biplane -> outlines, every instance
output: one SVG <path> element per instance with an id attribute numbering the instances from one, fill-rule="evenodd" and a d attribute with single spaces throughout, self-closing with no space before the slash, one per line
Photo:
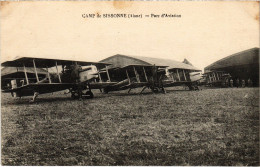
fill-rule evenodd
<path id="1" fill-rule="evenodd" d="M 125 90 L 128 89 L 128 93 L 133 89 L 142 87 L 141 94 L 146 88 L 151 89 L 153 93 L 161 92 L 165 93 L 165 87 L 169 87 L 176 86 L 185 85 L 191 90 L 195 90 L 197 85 L 193 83 L 195 83 L 201 79 L 200 72 L 189 72 L 188 70 L 180 69 L 171 69 L 170 71 L 165 67 L 160 66 L 160 67 L 154 65 L 148 66 L 149 65 L 144 66 L 138 65 L 128 65 L 121 68 L 112 68 L 100 71 L 98 75 L 99 75 L 99 82 L 90 83 L 91 88 L 94 89 L 102 88 L 102 92 L 107 93 L 113 91 Z"/>
<path id="2" fill-rule="evenodd" d="M 228 87 L 229 85 L 229 80 L 231 77 L 231 75 L 223 71 L 208 71 L 204 73 L 203 76 L 205 79 L 205 85 L 209 86 L 213 87 L 211 86 L 218 87 Z"/>
<path id="3" fill-rule="evenodd" d="M 198 87 L 198 83 L 202 78 L 201 74 L 199 70 L 195 70 L 176 68 L 166 68 L 165 71 L 166 78 L 165 79 L 163 82 L 164 87 L 168 87 L 184 85 L 188 87 L 189 90 L 199 90 Z"/>
<path id="4" fill-rule="evenodd" d="M 106 83 L 108 84 L 103 86 L 103 92 L 107 93 L 111 91 L 115 91 L 129 89 L 128 93 L 134 88 L 142 87 L 141 93 L 147 88 L 151 89 L 152 92 L 165 92 L 165 87 L 170 87 L 175 86 L 184 85 L 188 86 L 191 91 L 195 88 L 194 82 L 195 83 L 202 78 L 201 77 L 198 69 L 194 68 L 193 66 L 171 60 L 160 59 L 154 58 L 126 56 L 124 55 L 116 55 L 105 59 L 99 62 L 103 62 L 113 64 L 104 69 L 102 69 L 99 74 L 99 84 Z"/>
<path id="5" fill-rule="evenodd" d="M 164 66 L 159 67 L 154 65 L 145 65 L 131 64 L 133 65 L 128 65 L 120 68 L 116 67 L 116 68 L 107 68 L 100 71 L 98 75 L 99 75 L 99 82 L 91 83 L 90 85 L 92 89 L 102 88 L 102 92 L 107 93 L 113 91 L 125 90 L 128 89 L 128 94 L 132 89 L 136 88 L 143 87 L 143 90 L 141 92 L 145 89 L 148 88 L 152 90 L 152 92 L 164 91 L 163 90 L 163 85 L 159 82 L 161 77 L 164 75 L 160 72 L 163 72 L 159 69 Z"/>
<path id="6" fill-rule="evenodd" d="M 6 85 L 1 86 L 3 93 L 11 93 L 13 97 L 33 96 L 31 102 L 34 102 L 36 98 L 39 94 L 49 93 L 68 89 L 71 94 L 71 98 L 81 98 L 84 96 L 91 98 L 94 96 L 91 90 L 90 82 L 98 78 L 98 72 L 97 68 L 104 68 L 109 63 L 103 63 L 89 62 L 79 61 L 65 60 L 53 59 L 39 58 L 21 57 L 23 58 L 18 58 L 12 61 L 7 61 L 1 64 L 2 66 L 7 67 L 12 67 L 17 68 L 17 73 L 13 73 L 11 79 L 9 75 Z M 27 73 L 28 68 L 34 68 L 34 75 Z M 45 76 L 38 74 L 40 70 L 46 69 L 46 74 Z M 51 70 L 55 69 L 57 73 L 49 73 L 50 68 Z M 21 68 L 23 68 L 24 75 L 21 75 Z M 32 78 L 33 75 L 36 78 Z"/>

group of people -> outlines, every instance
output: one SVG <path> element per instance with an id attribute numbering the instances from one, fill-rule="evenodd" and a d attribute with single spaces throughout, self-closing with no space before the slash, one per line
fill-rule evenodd
<path id="1" fill-rule="evenodd" d="M 227 77 L 225 84 L 225 86 L 234 87 L 238 87 L 236 88 L 240 87 L 244 87 L 249 86 L 247 87 L 252 87 L 253 83 L 251 79 L 249 77 L 246 84 L 246 82 L 245 79 L 240 79 L 238 78 L 234 81 L 232 78 L 228 79 Z"/>

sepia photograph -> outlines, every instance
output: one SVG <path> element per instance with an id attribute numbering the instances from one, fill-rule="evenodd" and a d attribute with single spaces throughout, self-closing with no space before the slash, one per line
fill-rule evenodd
<path id="1" fill-rule="evenodd" d="M 1 105 L 1 166 L 8 166 L 256 166 L 260 166 L 259 143 L 259 47 L 260 43 L 259 28 L 259 2 L 255 1 L 115 1 L 0 1 Z"/>

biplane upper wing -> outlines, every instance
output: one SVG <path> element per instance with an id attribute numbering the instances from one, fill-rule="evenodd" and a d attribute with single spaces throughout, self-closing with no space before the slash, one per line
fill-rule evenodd
<path id="1" fill-rule="evenodd" d="M 83 61 L 65 60 L 58 59 L 40 58 L 26 57 L 22 57 L 11 61 L 7 61 L 1 64 L 2 66 L 15 67 L 22 67 L 26 66 L 27 67 L 34 67 L 34 63 L 36 64 L 37 68 L 44 68 L 49 67 L 47 68 L 53 67 L 57 65 L 70 65 L 74 62 L 77 62 L 77 64 L 82 66 L 93 65 L 100 69 L 105 67 L 107 65 L 111 65 L 107 63 L 88 62 Z"/>

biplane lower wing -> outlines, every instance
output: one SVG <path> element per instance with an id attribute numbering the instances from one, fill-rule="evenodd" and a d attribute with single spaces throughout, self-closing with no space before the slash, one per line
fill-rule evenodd
<path id="1" fill-rule="evenodd" d="M 19 97 L 24 96 L 30 96 L 34 94 L 34 92 L 38 92 L 39 94 L 43 94 L 48 93 L 55 92 L 68 89 L 74 87 L 78 85 L 71 83 L 40 83 L 36 84 L 32 83 L 32 84 L 22 86 L 17 88 L 9 89 L 2 90 L 3 93 L 17 93 L 15 94 Z"/>
<path id="2" fill-rule="evenodd" d="M 135 83 L 131 83 L 127 85 L 120 87 L 121 90 L 130 89 L 137 88 L 145 86 L 149 85 L 148 84 L 148 82 L 137 82 Z"/>
<path id="3" fill-rule="evenodd" d="M 169 81 L 162 81 L 163 87 L 170 87 L 175 86 L 179 86 L 191 83 L 191 81 L 179 81 L 175 82 Z"/>
<path id="4" fill-rule="evenodd" d="M 147 82 L 136 82 L 135 83 L 134 78 L 129 79 L 131 80 L 127 79 L 123 80 L 119 82 L 102 82 L 90 83 L 90 88 L 93 89 L 103 89 L 106 91 L 104 92 L 115 91 L 124 90 L 129 89 L 136 88 L 140 87 L 145 86 L 149 83 Z"/>
<path id="5" fill-rule="evenodd" d="M 89 84 L 91 89 L 100 89 L 108 87 L 116 84 L 118 82 L 94 82 Z"/>
<path id="6" fill-rule="evenodd" d="M 104 89 L 106 92 L 111 91 L 123 90 L 124 89 L 120 89 L 123 87 L 129 85 L 129 80 L 127 79 L 119 82 L 99 82 L 91 83 L 89 84 L 91 89 Z"/>

